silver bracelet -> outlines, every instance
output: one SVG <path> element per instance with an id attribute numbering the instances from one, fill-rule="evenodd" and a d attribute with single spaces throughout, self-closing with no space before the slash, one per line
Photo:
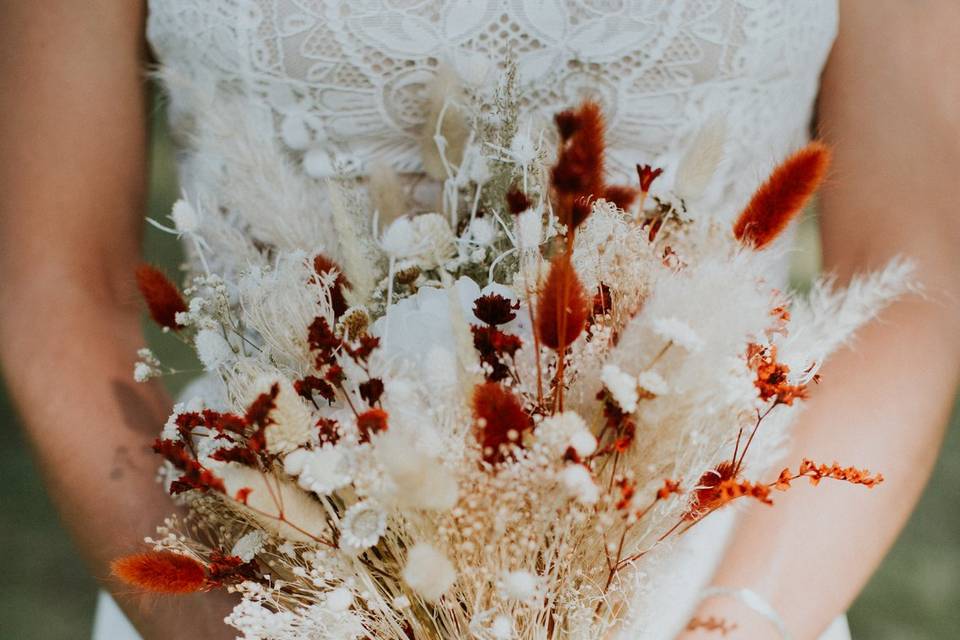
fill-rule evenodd
<path id="1" fill-rule="evenodd" d="M 719 596 L 724 596 L 736 599 L 769 621 L 776 629 L 783 640 L 792 640 L 792 637 L 788 631 L 782 618 L 770 604 L 761 596 L 751 589 L 745 588 L 732 588 L 712 586 L 705 589 L 701 595 L 701 600 Z"/>

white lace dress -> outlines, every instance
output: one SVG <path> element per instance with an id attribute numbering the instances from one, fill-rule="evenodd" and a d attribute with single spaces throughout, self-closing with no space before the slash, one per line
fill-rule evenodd
<path id="1" fill-rule="evenodd" d="M 807 139 L 819 77 L 837 28 L 837 0 L 150 0 L 148 35 L 168 83 L 173 131 L 186 146 L 181 163 L 182 188 L 209 209 L 231 212 L 239 233 L 285 248 L 319 249 L 328 243 L 333 231 L 322 215 L 303 216 L 313 224 L 289 226 L 279 212 L 270 225 L 244 215 L 245 206 L 269 211 L 276 189 L 300 192 L 304 208 L 323 209 L 323 178 L 344 171 L 361 177 L 379 162 L 414 175 L 421 170 L 419 144 L 425 86 L 441 67 L 450 68 L 473 93 L 493 92 L 509 60 L 516 60 L 523 106 L 531 120 L 543 120 L 588 96 L 600 99 L 608 119 L 609 169 L 620 182 L 634 182 L 633 166 L 639 162 L 669 168 L 696 131 L 714 114 L 723 114 L 729 130 L 725 161 L 704 205 L 720 217 L 733 216 L 774 163 Z M 685 622 L 722 551 L 731 523 L 727 513 L 687 535 L 660 563 L 650 563 L 646 571 L 681 577 L 666 582 L 671 586 L 640 598 L 639 607 L 659 623 L 624 635 L 629 638 L 669 639 Z M 95 635 L 98 640 L 125 640 L 137 637 L 111 600 L 102 596 Z M 212 149 L 215 136 L 256 135 L 263 154 L 253 164 Z M 264 185 L 260 203 L 232 202 L 220 183 L 226 179 L 258 181 Z M 220 269 L 242 268 L 243 257 L 225 247 L 211 251 Z M 850 638 L 841 619 L 827 637 Z"/>

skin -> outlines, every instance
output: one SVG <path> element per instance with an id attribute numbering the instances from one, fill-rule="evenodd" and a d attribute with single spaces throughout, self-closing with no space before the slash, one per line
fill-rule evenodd
<path id="1" fill-rule="evenodd" d="M 202 594 L 179 599 L 143 598 L 109 577 L 109 560 L 142 549 L 142 537 L 172 512 L 170 500 L 154 480 L 157 458 L 148 449 L 172 405 L 158 385 L 135 385 L 130 377 L 136 350 L 144 344 L 138 296 L 131 273 L 139 261 L 146 178 L 146 97 L 143 79 L 145 7 L 128 0 L 46 0 L 42 2 L 0 1 L 0 222 L 0 272 L 5 276 L 0 292 L 0 352 L 10 391 L 18 406 L 48 487 L 62 518 L 95 577 L 116 596 L 123 609 L 146 638 L 233 638 L 221 619 L 228 610 L 221 598 Z"/>
<path id="2" fill-rule="evenodd" d="M 819 107 L 819 133 L 834 148 L 834 165 L 821 197 L 821 217 L 824 267 L 843 280 L 901 254 L 915 260 L 926 295 L 901 300 L 860 333 L 854 347 L 837 354 L 822 370 L 823 383 L 815 388 L 786 459 L 793 466 L 804 456 L 828 463 L 834 460 L 883 472 L 887 482 L 872 490 L 826 481 L 816 488 L 800 482 L 788 493 L 774 495 L 775 508 L 751 505 L 713 582 L 719 586 L 751 588 L 766 599 L 782 617 L 794 639 L 816 639 L 836 616 L 847 610 L 887 552 L 914 507 L 934 465 L 960 377 L 960 111 L 960 49 L 942 45 L 960 39 L 960 3 L 951 1 L 852 0 L 841 2 L 840 35 L 826 67 Z M 719 616 L 739 625 L 725 640 L 780 638 L 771 625 L 753 611 L 730 599 L 719 598 L 705 602 L 696 617 Z M 718 637 L 701 630 L 681 635 L 682 640 Z"/>
<path id="3" fill-rule="evenodd" d="M 142 601 L 107 576 L 109 560 L 140 548 L 141 537 L 170 512 L 170 502 L 153 480 L 156 458 L 148 449 L 171 405 L 159 387 L 130 382 L 136 349 L 144 343 L 132 272 L 138 262 L 145 187 L 144 5 L 128 0 L 46 0 L 41 4 L 0 0 L 0 245 L 0 274 L 0 353 L 9 381 L 52 495 L 82 554 L 146 639 L 233 637 L 220 621 L 228 603 L 210 596 Z M 777 508 L 751 508 L 714 583 L 753 588 L 774 604 L 797 639 L 815 638 L 856 596 L 907 519 L 932 468 L 960 373 L 960 288 L 958 280 L 960 141 L 960 73 L 960 51 L 942 45 L 960 38 L 960 5 L 951 0 L 842 1 L 841 36 L 826 69 L 820 106 L 821 133 L 835 150 L 835 165 L 822 199 L 824 263 L 842 279 L 900 254 L 914 258 L 929 296 L 900 302 L 861 334 L 856 350 L 839 354 L 825 368 L 787 459 L 837 460 L 882 471 L 889 481 L 872 491 L 827 482 L 814 490 L 800 483 L 788 494 L 777 494 Z M 753 612 L 729 600 L 706 601 L 698 616 L 719 615 L 739 625 L 727 638 L 775 639 L 773 629 Z M 684 640 L 711 636 L 693 631 Z"/>

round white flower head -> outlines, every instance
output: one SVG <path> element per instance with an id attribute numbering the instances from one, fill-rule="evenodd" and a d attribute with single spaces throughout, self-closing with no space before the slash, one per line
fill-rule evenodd
<path id="1" fill-rule="evenodd" d="M 653 395 L 657 396 L 666 395 L 669 391 L 669 387 L 665 379 L 659 374 L 654 371 L 643 371 L 637 378 L 637 383 L 639 387 Z"/>
<path id="2" fill-rule="evenodd" d="M 599 489 L 594 480 L 589 470 L 584 466 L 580 464 L 569 464 L 563 470 L 560 475 L 561 482 L 569 495 L 577 501 L 583 504 L 591 505 L 596 503 L 599 498 Z"/>
<path id="3" fill-rule="evenodd" d="M 494 619 L 491 625 L 490 630 L 491 637 L 497 640 L 510 640 L 513 636 L 513 620 L 508 616 L 504 614 L 499 614 Z"/>
<path id="4" fill-rule="evenodd" d="M 204 328 L 197 332 L 194 341 L 194 345 L 198 356 L 206 371 L 211 372 L 215 371 L 220 367 L 229 363 L 235 359 L 235 353 L 227 341 L 219 331 L 209 328 Z"/>
<path id="5" fill-rule="evenodd" d="M 237 540 L 232 547 L 230 554 L 238 557 L 245 562 L 250 562 L 254 557 L 262 549 L 265 538 L 264 533 L 257 530 L 249 532 Z"/>
<path id="6" fill-rule="evenodd" d="M 400 217 L 392 222 L 381 237 L 380 243 L 385 253 L 392 258 L 399 259 L 410 257 L 419 252 L 418 237 L 416 230 L 412 221 L 406 217 Z"/>
<path id="7" fill-rule="evenodd" d="M 628 414 L 636 411 L 639 395 L 637 385 L 637 379 L 622 370 L 614 364 L 605 364 L 601 373 L 601 381 L 621 410 Z"/>
<path id="8" fill-rule="evenodd" d="M 298 478 L 298 485 L 321 496 L 327 495 L 347 485 L 351 480 L 348 471 L 348 459 L 337 446 L 327 444 L 320 448 L 309 451 L 302 449 L 298 449 L 288 454 L 284 460 L 284 469 L 287 474 Z"/>
<path id="9" fill-rule="evenodd" d="M 181 233 L 191 233 L 196 231 L 199 225 L 199 217 L 196 211 L 190 203 L 183 199 L 178 199 L 173 205 L 171 213 L 171 218 L 177 231 Z"/>
<path id="10" fill-rule="evenodd" d="M 653 320 L 653 329 L 656 334 L 691 352 L 697 352 L 705 346 L 703 340 L 688 323 L 675 317 L 661 317 Z"/>
<path id="11" fill-rule="evenodd" d="M 470 239 L 476 244 L 485 247 L 491 245 L 496 236 L 496 229 L 491 221 L 486 218 L 475 217 L 470 223 L 469 228 Z"/>
<path id="12" fill-rule="evenodd" d="M 267 448 L 272 453 L 281 453 L 290 452 L 308 442 L 313 434 L 315 422 L 303 399 L 298 395 L 289 381 L 285 379 L 277 380 L 279 391 L 275 401 L 275 407 L 270 415 L 274 422 L 267 427 L 264 432 Z M 270 384 L 260 385 L 264 392 L 270 388 Z"/>
<path id="13" fill-rule="evenodd" d="M 354 554 L 358 553 L 377 544 L 386 529 L 386 514 L 383 509 L 369 502 L 363 501 L 352 505 L 347 511 L 340 524 L 340 546 L 344 551 Z"/>
<path id="14" fill-rule="evenodd" d="M 508 153 L 511 160 L 519 166 L 526 167 L 530 165 L 536 160 L 537 154 L 537 149 L 535 144 L 530 135 L 530 128 L 528 125 L 525 132 L 518 131 L 512 139 Z"/>
<path id="15" fill-rule="evenodd" d="M 329 609 L 336 612 L 340 612 L 348 610 L 354 601 L 354 595 L 348 588 L 340 587 L 330 591 L 327 595 L 326 604 Z"/>
<path id="16" fill-rule="evenodd" d="M 416 216 L 412 221 L 419 249 L 416 258 L 418 265 L 427 270 L 441 266 L 455 254 L 455 245 L 456 239 L 446 218 L 438 213 L 427 213 Z"/>
<path id="17" fill-rule="evenodd" d="M 521 571 L 509 571 L 504 573 L 498 582 L 498 588 L 502 598 L 522 602 L 529 602 L 538 596 L 541 590 L 541 586 L 540 581 L 536 575 L 528 571 L 519 570 Z"/>
<path id="18" fill-rule="evenodd" d="M 595 436 L 591 433 L 587 425 L 580 415 L 572 411 L 566 411 L 544 419 L 535 429 L 535 437 L 555 456 L 563 455 L 569 448 L 573 448 L 578 455 L 582 457 L 591 455 L 596 449 L 597 443 Z"/>
<path id="19" fill-rule="evenodd" d="M 426 601 L 433 602 L 439 599 L 456 581 L 456 571 L 450 560 L 440 551 L 428 543 L 418 543 L 409 549 L 406 564 L 402 572 L 403 579 L 410 587 Z"/>

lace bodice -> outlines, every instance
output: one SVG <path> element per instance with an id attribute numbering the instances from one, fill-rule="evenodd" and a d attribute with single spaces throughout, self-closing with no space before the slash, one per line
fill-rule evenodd
<path id="1" fill-rule="evenodd" d="M 836 0 L 285 0 L 151 0 L 148 36 L 162 64 L 186 78 L 209 78 L 248 100 L 251 109 L 259 109 L 280 143 L 302 166 L 304 179 L 326 177 L 336 169 L 363 174 L 375 160 L 403 172 L 418 172 L 424 86 L 442 64 L 453 68 L 465 86 L 481 93 L 494 89 L 511 53 L 518 64 L 522 101 L 531 117 L 544 117 L 589 95 L 600 99 L 608 119 L 611 174 L 630 182 L 636 161 L 668 167 L 690 137 L 712 114 L 724 114 L 729 132 L 723 176 L 715 181 L 714 204 L 721 209 L 737 206 L 768 168 L 807 136 L 819 75 L 836 30 Z M 172 101 L 185 122 L 204 109 L 173 90 Z"/>

